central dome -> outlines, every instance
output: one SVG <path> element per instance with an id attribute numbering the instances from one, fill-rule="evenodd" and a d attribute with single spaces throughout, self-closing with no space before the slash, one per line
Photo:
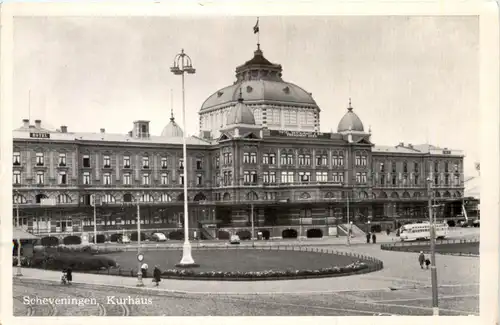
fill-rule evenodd
<path id="1" fill-rule="evenodd" d="M 254 52 L 254 57 L 240 66 L 236 68 L 236 80 L 234 84 L 223 88 L 217 91 L 207 98 L 201 107 L 200 112 L 221 106 L 226 106 L 236 102 L 238 99 L 238 92 L 241 87 L 245 95 L 245 102 L 260 101 L 267 101 L 281 103 L 294 103 L 303 106 L 318 107 L 312 96 L 312 95 L 295 84 L 287 82 L 282 79 L 282 69 L 281 65 L 272 63 L 264 57 L 260 47 Z"/>

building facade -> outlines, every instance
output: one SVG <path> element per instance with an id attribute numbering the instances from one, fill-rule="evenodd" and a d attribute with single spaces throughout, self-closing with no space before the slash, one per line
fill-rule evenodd
<path id="1" fill-rule="evenodd" d="M 391 227 L 408 220 L 427 218 L 427 201 L 429 193 L 441 206 L 437 212 L 438 218 L 452 219 L 461 213 L 464 189 L 463 174 L 463 155 L 461 151 L 427 145 L 400 144 L 395 146 L 376 146 L 349 102 L 345 115 L 338 124 L 337 132 L 321 133 L 314 124 L 319 122 L 319 107 L 303 106 L 304 112 L 313 111 L 314 121 L 305 128 L 300 121 L 289 129 L 287 123 L 275 128 L 254 116 L 258 101 L 267 102 L 258 108 L 269 107 L 268 98 L 281 96 L 281 85 L 258 95 L 261 99 L 251 98 L 247 104 L 249 82 L 275 82 L 272 78 L 281 78 L 281 66 L 266 63 L 259 48 L 253 59 L 237 69 L 237 82 L 230 88 L 235 101 L 229 99 L 223 125 L 216 129 L 205 123 L 208 112 L 207 100 L 201 110 L 201 135 L 187 138 L 187 161 L 183 162 L 182 149 L 183 132 L 172 117 L 160 136 L 151 135 L 149 121 L 136 121 L 128 134 L 109 134 L 103 129 L 96 133 L 69 132 L 67 125 L 55 130 L 46 129 L 38 119 L 33 126 L 27 119 L 13 134 L 13 192 L 14 214 L 19 213 L 23 227 L 31 232 L 64 236 L 93 232 L 95 209 L 97 231 L 109 237 L 119 233 L 135 231 L 137 227 L 137 205 L 139 205 L 141 228 L 146 232 L 161 231 L 167 234 L 178 232 L 183 226 L 183 183 L 187 180 L 188 190 L 190 233 L 206 238 L 218 237 L 221 230 L 230 233 L 248 231 L 253 221 L 255 229 L 278 237 L 290 229 L 305 237 L 311 230 L 325 235 L 341 231 L 344 224 L 351 220 L 360 227 L 368 222 L 390 221 Z M 428 178 L 432 189 L 428 191 Z"/>

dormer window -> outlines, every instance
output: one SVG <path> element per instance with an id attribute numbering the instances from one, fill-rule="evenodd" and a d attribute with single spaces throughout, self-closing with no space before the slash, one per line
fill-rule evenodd
<path id="1" fill-rule="evenodd" d="M 253 88 L 251 86 L 247 86 L 246 90 L 247 90 L 248 93 L 252 92 Z"/>
<path id="2" fill-rule="evenodd" d="M 223 92 L 222 91 L 218 91 L 217 93 L 217 97 L 221 97 L 223 94 Z"/>
<path id="3" fill-rule="evenodd" d="M 286 94 L 289 94 L 290 93 L 290 89 L 287 85 L 287 87 L 283 88 L 283 92 Z"/>

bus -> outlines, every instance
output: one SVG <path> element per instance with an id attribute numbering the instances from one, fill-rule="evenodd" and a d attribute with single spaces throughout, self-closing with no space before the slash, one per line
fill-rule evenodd
<path id="1" fill-rule="evenodd" d="M 400 229 L 400 241 L 430 240 L 430 222 L 425 223 L 416 223 L 403 225 Z M 449 226 L 444 223 L 440 224 L 435 224 L 436 236 L 437 239 L 445 239 L 448 235 Z"/>

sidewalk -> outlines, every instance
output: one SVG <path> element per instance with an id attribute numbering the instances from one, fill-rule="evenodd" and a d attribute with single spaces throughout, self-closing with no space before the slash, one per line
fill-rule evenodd
<path id="1" fill-rule="evenodd" d="M 430 285 L 430 273 L 426 270 L 421 270 L 417 261 L 417 254 L 400 252 L 382 251 L 379 245 L 366 245 L 332 247 L 331 250 L 355 252 L 374 257 L 384 261 L 384 269 L 379 271 L 366 274 L 332 278 L 293 280 L 261 281 L 250 281 L 246 282 L 224 281 L 174 280 L 164 279 L 159 288 L 154 288 L 150 278 L 143 281 L 147 288 L 138 288 L 142 290 L 158 290 L 168 292 L 200 294 L 273 294 L 294 293 L 298 294 L 315 293 L 327 293 L 349 291 L 387 290 L 397 288 L 426 287 Z M 437 256 L 438 280 L 440 286 L 470 285 L 479 283 L 479 259 L 471 257 Z M 80 273 L 74 272 L 74 282 L 80 284 L 117 287 L 136 289 L 137 278 Z M 23 279 L 33 279 L 45 281 L 60 281 L 61 272 L 23 268 Z"/>

